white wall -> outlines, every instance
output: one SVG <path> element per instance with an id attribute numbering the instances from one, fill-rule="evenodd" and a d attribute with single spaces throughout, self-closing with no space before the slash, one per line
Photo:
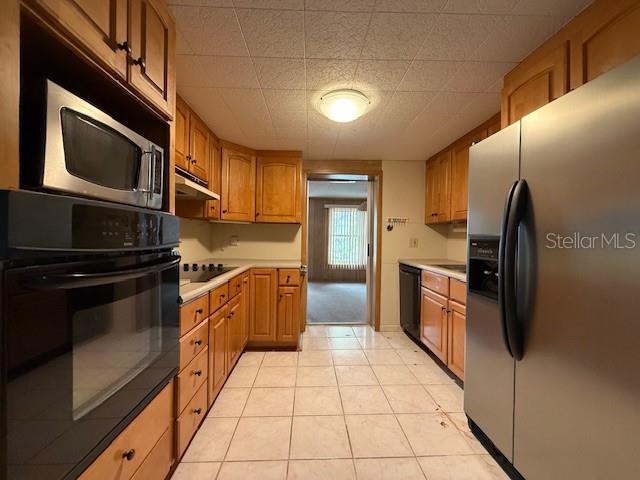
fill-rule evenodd
<path id="1" fill-rule="evenodd" d="M 382 235 L 381 330 L 399 329 L 399 281 L 398 258 L 441 258 L 447 256 L 447 238 L 444 230 L 429 228 L 424 224 L 425 192 L 425 162 L 419 161 L 383 161 Z M 395 226 L 392 232 L 386 231 L 386 217 L 409 217 L 409 224 L 401 226 Z M 415 248 L 409 247 L 410 238 L 416 238 L 419 245 Z"/>
<path id="2" fill-rule="evenodd" d="M 184 262 L 190 262 L 204 259 L 211 258 L 212 254 L 211 245 L 211 231 L 209 222 L 197 220 L 189 220 L 180 218 L 180 252 Z"/>

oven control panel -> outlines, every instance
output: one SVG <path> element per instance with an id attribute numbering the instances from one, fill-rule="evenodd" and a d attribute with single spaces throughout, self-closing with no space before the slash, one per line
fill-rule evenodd
<path id="1" fill-rule="evenodd" d="M 132 211 L 93 205 L 75 205 L 72 214 L 72 232 L 73 248 L 105 249 L 155 246 L 162 243 L 162 217 L 154 213 Z"/>

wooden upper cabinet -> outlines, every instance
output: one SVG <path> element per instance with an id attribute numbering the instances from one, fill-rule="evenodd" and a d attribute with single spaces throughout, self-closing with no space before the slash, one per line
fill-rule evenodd
<path id="1" fill-rule="evenodd" d="M 524 116 L 568 92 L 569 84 L 569 45 L 567 40 L 562 37 L 555 37 L 534 52 L 504 77 L 504 84 L 502 92 L 501 112 L 502 126 L 505 127 L 519 120 Z"/>
<path id="2" fill-rule="evenodd" d="M 224 220 L 253 222 L 255 218 L 255 195 L 256 173 L 256 157 L 250 153 L 223 146 L 222 151 L 222 172 L 221 207 L 220 218 Z"/>
<path id="3" fill-rule="evenodd" d="M 576 88 L 615 67 L 640 54 L 640 35 L 638 31 L 640 24 L 640 2 L 636 0 L 621 0 L 613 2 L 600 0 L 595 2 L 572 22 L 568 26 L 571 33 L 571 88 Z"/>
<path id="4" fill-rule="evenodd" d="M 450 210 L 449 220 L 454 221 L 463 221 L 467 219 L 468 197 L 468 180 L 469 152 L 471 145 L 484 139 L 486 135 L 485 130 L 468 135 L 453 147 L 451 155 L 451 177 Z"/>
<path id="5" fill-rule="evenodd" d="M 261 156 L 257 158 L 256 191 L 256 221 L 266 223 L 301 223 L 301 156 Z"/>
<path id="6" fill-rule="evenodd" d="M 175 104 L 175 25 L 163 0 L 129 0 L 130 6 L 130 13 L 129 24 L 131 57 L 129 68 L 129 82 L 135 89 L 159 109 L 172 117 Z"/>
<path id="7" fill-rule="evenodd" d="M 426 189 L 425 193 L 426 197 L 425 223 L 430 224 L 441 223 L 450 221 L 451 169 L 451 150 L 446 150 L 427 161 L 426 172 Z"/>
<path id="8" fill-rule="evenodd" d="M 486 137 L 488 137 L 501 130 L 501 114 L 499 113 L 492 117 L 487 124 L 486 133 Z"/>
<path id="9" fill-rule="evenodd" d="M 175 126 L 175 165 L 188 172 L 190 167 L 189 156 L 190 143 L 189 139 L 190 131 L 190 110 L 187 104 L 182 99 L 178 97 L 176 101 L 176 107 L 174 120 Z"/>
<path id="10" fill-rule="evenodd" d="M 213 132 L 210 132 L 209 143 L 209 162 L 210 166 L 209 177 L 209 189 L 215 193 L 220 194 L 221 190 L 221 177 L 222 169 L 221 162 L 221 149 L 219 141 Z M 220 220 L 220 200 L 210 200 L 206 202 L 206 206 L 205 217 L 211 220 Z"/>
<path id="11" fill-rule="evenodd" d="M 250 291 L 250 311 L 249 334 L 249 342 L 276 342 L 276 299 L 278 287 L 278 278 L 276 269 L 253 269 L 251 274 Z"/>
<path id="12" fill-rule="evenodd" d="M 189 140 L 190 147 L 189 149 L 190 173 L 204 181 L 208 181 L 210 172 L 210 164 L 209 160 L 210 156 L 210 137 L 209 130 L 205 124 L 193 112 L 191 116 Z"/>
<path id="13" fill-rule="evenodd" d="M 106 67 L 114 74 L 123 79 L 127 76 L 127 49 L 128 45 L 127 30 L 127 0 L 37 0 L 37 5 L 55 22 L 56 26 L 72 37 L 80 47 L 88 52 L 99 63 Z"/>
<path id="14" fill-rule="evenodd" d="M 278 290 L 277 321 L 277 342 L 297 343 L 298 339 L 300 322 L 300 287 L 296 286 L 291 287 L 285 286 L 280 286 Z"/>

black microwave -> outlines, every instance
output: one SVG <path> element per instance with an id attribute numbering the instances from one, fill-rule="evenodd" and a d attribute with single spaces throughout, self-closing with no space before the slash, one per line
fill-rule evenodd
<path id="1" fill-rule="evenodd" d="M 47 79 L 44 119 L 44 141 L 35 158 L 28 158 L 28 165 L 25 165 L 26 187 L 35 189 L 103 200 L 153 209 L 162 209 L 163 198 L 164 149 L 120 123 L 93 105 Z M 38 138 L 42 132 L 34 132 Z"/>

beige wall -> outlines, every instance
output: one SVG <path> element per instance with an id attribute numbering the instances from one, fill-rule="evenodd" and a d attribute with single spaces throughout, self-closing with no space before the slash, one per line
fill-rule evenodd
<path id="1" fill-rule="evenodd" d="M 447 237 L 443 229 L 433 229 L 424 225 L 425 161 L 385 161 L 383 165 L 382 246 L 381 315 L 381 330 L 399 329 L 399 281 L 398 258 L 433 258 L 447 256 Z M 390 232 L 386 230 L 386 217 L 409 217 L 408 225 L 397 226 Z M 418 248 L 409 247 L 410 238 L 418 239 Z"/>
<path id="2" fill-rule="evenodd" d="M 205 221 L 181 219 L 180 251 L 185 262 L 214 258 L 222 260 L 231 259 L 299 260 L 301 252 L 301 229 L 299 225 L 241 224 L 210 223 Z M 234 235 L 236 245 L 232 245 Z"/>
<path id="3" fill-rule="evenodd" d="M 447 250 L 446 258 L 454 260 L 467 262 L 467 233 L 466 224 L 459 225 L 449 225 L 446 233 L 447 239 Z"/>

